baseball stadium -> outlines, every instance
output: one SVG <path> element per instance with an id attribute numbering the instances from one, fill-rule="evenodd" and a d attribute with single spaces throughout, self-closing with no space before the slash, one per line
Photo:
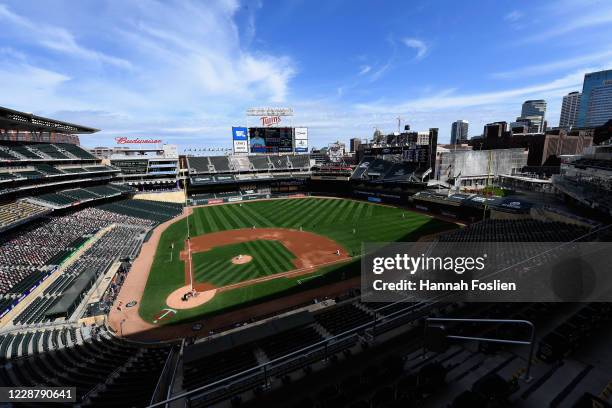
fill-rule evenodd
<path id="1" fill-rule="evenodd" d="M 45 401 L 26 393 L 42 388 L 53 390 L 59 404 L 82 407 L 240 407 L 278 406 L 301 407 L 561 407 L 610 406 L 609 322 L 612 310 L 606 302 L 466 302 L 447 295 L 434 300 L 373 301 L 361 292 L 367 243 L 404 243 L 426 247 L 432 254 L 456 244 L 473 245 L 483 242 L 526 243 L 532 254 L 544 253 L 544 243 L 609 242 L 609 196 L 583 183 L 578 189 L 578 172 L 610 169 L 609 146 L 600 146 L 595 158 L 586 155 L 569 165 L 573 169 L 554 179 L 555 194 L 528 191 L 514 175 L 525 166 L 514 148 L 483 156 L 476 150 L 455 170 L 471 180 L 464 186 L 448 167 L 441 168 L 437 128 L 376 137 L 349 154 L 338 142 L 324 151 L 308 150 L 308 127 L 280 127 L 289 109 L 259 108 L 249 113 L 271 117 L 262 128 L 233 127 L 231 133 L 232 151 L 224 154 L 177 148 L 157 139 L 117 139 L 118 147 L 85 148 L 82 141 L 95 137 L 99 129 L 0 107 L 0 385 L 30 396 L 8 406 L 40 406 Z M 523 187 L 504 184 L 510 178 Z"/>
<path id="2" fill-rule="evenodd" d="M 361 243 L 365 241 L 382 242 L 401 240 L 408 241 L 453 228 L 453 224 L 424 215 L 397 208 L 348 199 L 307 197 L 305 196 L 191 207 L 186 208 L 184 214 L 156 228 L 151 243 L 151 252 L 144 250 L 141 256 L 154 261 L 147 272 L 139 308 L 140 317 L 149 323 L 170 324 L 255 304 L 267 298 L 290 292 L 298 294 L 306 288 L 313 288 L 323 283 L 338 282 L 358 277 Z M 172 315 L 160 319 L 160 314 L 169 310 Z"/>

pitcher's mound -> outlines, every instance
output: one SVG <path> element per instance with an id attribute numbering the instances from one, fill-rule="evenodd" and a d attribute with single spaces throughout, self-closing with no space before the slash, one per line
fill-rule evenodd
<path id="1" fill-rule="evenodd" d="M 172 292 L 166 299 L 166 303 L 170 308 L 177 309 L 188 309 L 196 307 L 208 302 L 208 301 L 212 300 L 216 293 L 216 289 L 212 289 L 199 292 L 196 292 L 195 296 L 188 296 L 183 300 L 184 295 L 190 292 L 190 286 L 186 285 Z"/>
<path id="2" fill-rule="evenodd" d="M 252 256 L 248 255 L 239 255 L 231 259 L 232 264 L 241 265 L 241 264 L 245 264 L 252 261 Z"/>

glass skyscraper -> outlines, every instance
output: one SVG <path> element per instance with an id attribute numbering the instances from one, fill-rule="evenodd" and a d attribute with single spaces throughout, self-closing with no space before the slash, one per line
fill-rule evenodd
<path id="1" fill-rule="evenodd" d="M 576 126 L 577 117 L 580 106 L 581 94 L 576 91 L 570 93 L 562 98 L 563 99 L 560 116 L 559 125 L 560 128 L 569 129 Z"/>
<path id="2" fill-rule="evenodd" d="M 605 70 L 586 74 L 584 80 L 582 94 L 578 116 L 578 126 L 583 127 L 594 127 L 602 125 L 612 118 L 612 70 Z"/>
<path id="3" fill-rule="evenodd" d="M 547 104 L 545 100 L 527 100 L 522 104 L 521 116 L 517 118 L 517 122 L 522 122 L 528 125 L 529 133 L 535 133 L 545 131 L 544 126 L 544 122 Z"/>
<path id="4" fill-rule="evenodd" d="M 451 144 L 460 144 L 468 142 L 468 133 L 469 125 L 468 121 L 462 120 L 458 120 L 452 123 L 451 132 Z"/>

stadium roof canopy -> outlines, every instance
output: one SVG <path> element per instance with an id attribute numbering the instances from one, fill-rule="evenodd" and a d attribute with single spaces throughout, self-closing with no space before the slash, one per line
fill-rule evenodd
<path id="1" fill-rule="evenodd" d="M 67 317 L 75 308 L 79 304 L 85 290 L 91 286 L 97 277 L 96 273 L 92 270 L 86 270 L 78 276 L 60 298 L 55 303 L 50 309 L 45 312 L 45 315 L 51 317 Z"/>
<path id="2" fill-rule="evenodd" d="M 99 129 L 92 128 L 70 123 L 33 115 L 32 113 L 26 113 L 2 107 L 0 107 L 0 129 L 26 131 L 42 131 L 75 134 L 91 134 L 99 131 Z"/>

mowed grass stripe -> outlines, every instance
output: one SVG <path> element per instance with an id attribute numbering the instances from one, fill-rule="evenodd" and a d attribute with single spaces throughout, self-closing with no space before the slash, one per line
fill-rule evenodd
<path id="1" fill-rule="evenodd" d="M 250 241 L 245 243 L 245 244 L 249 251 L 249 253 L 254 254 L 253 259 L 251 262 L 255 264 L 257 271 L 256 276 L 251 277 L 250 279 L 262 276 L 266 276 L 270 274 L 270 269 L 267 264 L 264 258 L 258 250 L 257 245 L 253 244 L 257 241 Z"/>
<path id="2" fill-rule="evenodd" d="M 269 241 L 257 240 L 259 241 L 253 241 L 251 242 L 253 249 L 260 259 L 257 259 L 267 268 L 266 274 L 272 274 L 276 272 L 280 268 L 281 264 L 272 255 L 273 251 L 265 244 Z"/>
<path id="3" fill-rule="evenodd" d="M 358 202 L 357 208 L 356 209 L 352 215 L 351 213 L 351 223 L 355 224 L 358 220 L 359 221 L 361 216 L 365 209 L 366 205 L 366 204 L 362 202 Z"/>
<path id="4" fill-rule="evenodd" d="M 229 206 L 221 206 L 219 207 L 223 209 L 222 211 L 223 215 L 228 219 L 229 219 L 235 229 L 245 228 L 248 224 L 246 224 L 243 220 L 239 219 L 237 213 L 233 208 L 236 205 L 231 205 Z"/>
<path id="5" fill-rule="evenodd" d="M 292 263 L 285 257 L 285 253 L 286 249 L 282 243 L 275 241 L 263 241 L 256 241 L 260 244 L 260 248 L 263 254 L 265 254 L 268 258 L 267 260 L 278 266 L 273 269 L 278 272 L 287 270 L 292 269 Z"/>
<path id="6" fill-rule="evenodd" d="M 348 221 L 348 219 L 352 214 L 356 205 L 356 202 L 352 200 L 346 200 L 348 204 L 346 208 L 340 213 L 338 220 L 344 222 L 344 221 Z"/>
<path id="7" fill-rule="evenodd" d="M 309 199 L 305 206 L 302 208 L 303 213 L 295 215 L 298 216 L 297 223 L 302 224 L 308 223 L 316 213 L 316 212 L 320 207 L 322 203 L 321 200 L 313 199 Z"/>
<path id="8" fill-rule="evenodd" d="M 294 202 L 289 206 L 283 208 L 282 211 L 277 214 L 277 224 L 285 226 L 295 222 L 295 215 L 299 212 L 299 208 L 305 204 L 300 202 L 300 200 L 291 200 Z"/>
<path id="9" fill-rule="evenodd" d="M 193 271 L 194 281 L 199 282 L 211 282 L 215 279 L 219 269 L 223 262 L 223 260 L 217 260 L 215 261 L 202 263 L 198 265 L 193 265 Z"/>
<path id="10" fill-rule="evenodd" d="M 246 228 L 254 226 L 259 227 L 261 226 L 259 222 L 253 218 L 248 214 L 247 214 L 245 210 L 248 207 L 244 206 L 242 207 L 238 206 L 237 208 L 233 209 L 233 213 L 238 220 L 240 220 L 240 221 L 243 226 L 242 228 Z"/>
<path id="11" fill-rule="evenodd" d="M 335 209 L 330 212 L 328 216 L 324 218 L 325 219 L 321 222 L 332 223 L 338 223 L 342 214 L 347 208 L 350 204 L 350 201 L 346 200 L 342 200 L 339 205 L 337 205 Z"/>
<path id="12" fill-rule="evenodd" d="M 195 235 L 202 235 L 206 230 L 201 217 L 197 216 L 193 216 L 193 213 L 189 218 L 194 220 L 195 224 L 194 236 Z"/>
<path id="13" fill-rule="evenodd" d="M 300 221 L 304 226 L 304 227 L 308 226 L 310 228 L 315 217 L 320 214 L 321 208 L 329 204 L 324 200 L 312 199 L 311 203 L 306 207 L 305 206 L 305 210 L 302 214 L 296 215 L 298 214 L 291 214 L 294 216 L 299 216 Z"/>
<path id="14" fill-rule="evenodd" d="M 239 282 L 245 281 L 250 279 L 257 274 L 255 266 L 250 264 L 246 264 L 244 265 L 232 265 L 225 269 L 224 273 L 218 275 L 216 281 L 214 282 L 215 286 L 220 287 Z"/>
<path id="15" fill-rule="evenodd" d="M 211 232 L 215 232 L 220 230 L 220 229 L 217 224 L 208 210 L 208 208 L 203 208 L 205 209 L 202 209 L 201 213 L 203 213 L 207 223 L 209 227 L 209 231 Z"/>
<path id="16" fill-rule="evenodd" d="M 281 255 L 284 249 L 284 247 L 280 242 L 276 241 L 266 241 L 263 240 L 255 242 L 260 245 L 259 246 L 260 249 L 267 257 L 266 261 L 271 262 L 273 266 L 274 273 L 281 272 L 290 269 L 292 265 L 284 259 Z"/>
<path id="17" fill-rule="evenodd" d="M 245 205 L 243 208 L 246 216 L 246 214 L 250 215 L 253 219 L 257 220 L 257 223 L 262 226 L 269 227 L 275 225 L 269 220 L 270 219 L 261 213 L 262 212 L 255 211 L 251 205 Z"/>
<path id="18" fill-rule="evenodd" d="M 224 206 L 214 206 L 210 208 L 212 217 L 216 220 L 221 227 L 220 231 L 221 230 L 228 230 L 232 229 L 232 227 L 228 220 L 225 218 L 219 209 L 223 207 Z"/>
<path id="19" fill-rule="evenodd" d="M 295 212 L 295 209 L 298 204 L 297 200 L 288 200 L 292 202 L 282 208 L 274 207 L 271 212 L 267 215 L 270 220 L 273 220 L 275 226 L 280 227 L 285 226 L 285 221 L 292 217 Z"/>
<path id="20" fill-rule="evenodd" d="M 318 214 L 316 214 L 311 221 L 311 223 L 316 229 L 320 225 L 322 220 L 327 216 L 329 211 L 333 210 L 340 202 L 340 200 L 335 200 L 331 199 L 321 205 L 321 206 L 318 210 Z"/>

